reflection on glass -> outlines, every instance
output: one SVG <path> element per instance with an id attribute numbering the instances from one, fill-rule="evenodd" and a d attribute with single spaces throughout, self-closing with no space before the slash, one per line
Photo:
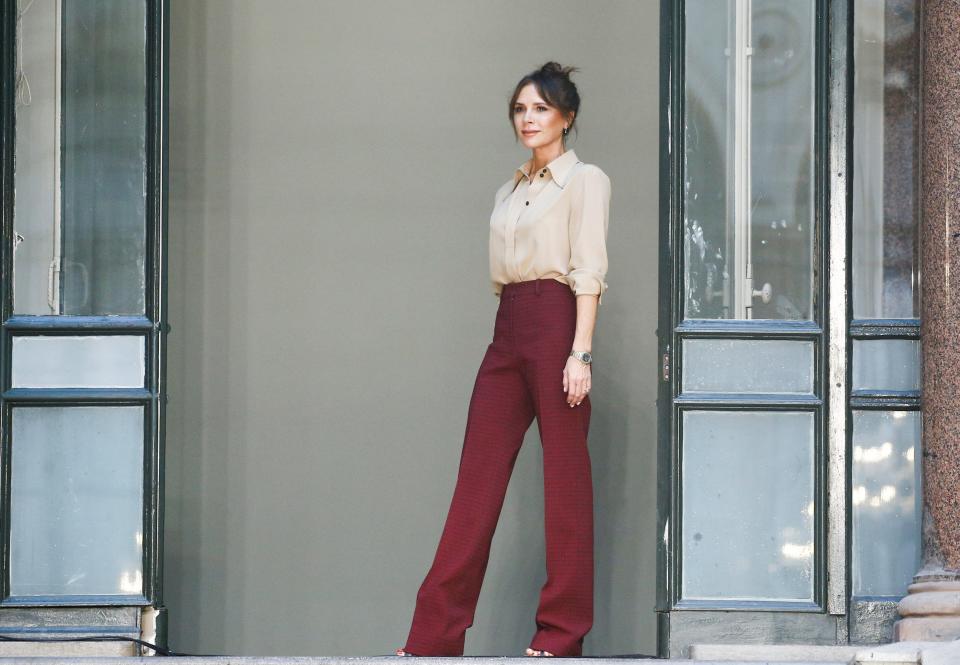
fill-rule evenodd
<path id="1" fill-rule="evenodd" d="M 809 412 L 684 411 L 682 418 L 682 598 L 688 599 L 813 600 L 813 579 L 815 506 L 814 501 L 814 415 Z"/>
<path id="2" fill-rule="evenodd" d="M 852 565 L 854 596 L 887 596 L 900 598 L 906 595 L 907 587 L 920 566 L 920 503 L 919 499 L 921 466 L 919 462 L 921 427 L 920 413 L 913 411 L 853 411 L 852 504 L 853 508 Z"/>
<path id="3" fill-rule="evenodd" d="M 10 533 L 10 594 L 16 596 L 112 594 L 142 593 L 142 586 L 133 591 L 134 581 L 142 578 L 142 561 L 144 413 L 142 407 L 14 407 L 12 414 Z"/>
<path id="4" fill-rule="evenodd" d="M 19 336 L 13 338 L 12 388 L 135 388 L 144 386 L 145 368 L 145 338 L 137 336 Z"/>
<path id="5" fill-rule="evenodd" d="M 903 391 L 920 390 L 920 345 L 919 340 L 884 339 L 886 340 L 853 340 L 853 390 Z"/>
<path id="6" fill-rule="evenodd" d="M 811 0 L 686 0 L 686 33 L 696 37 L 686 42 L 684 142 L 684 286 L 686 318 L 810 320 L 813 316 L 814 162 L 814 117 L 815 3 Z"/>
<path id="7" fill-rule="evenodd" d="M 82 2 L 34 0 L 23 4 L 18 33 L 15 165 L 14 311 L 19 314 L 54 315 L 143 314 L 145 292 L 146 126 L 145 2 L 130 0 L 89 0 Z"/>
<path id="8" fill-rule="evenodd" d="M 853 170 L 852 297 L 855 318 L 910 318 L 919 316 L 917 279 L 918 275 L 917 163 L 916 140 L 920 106 L 918 94 L 919 38 L 916 0 L 855 0 L 853 121 L 856 129 L 853 133 L 854 166 Z"/>
<path id="9" fill-rule="evenodd" d="M 813 394 L 813 343 L 808 341 L 770 340 L 727 340 L 684 339 L 683 347 L 682 392 L 687 393 L 714 392 L 792 394 Z"/>

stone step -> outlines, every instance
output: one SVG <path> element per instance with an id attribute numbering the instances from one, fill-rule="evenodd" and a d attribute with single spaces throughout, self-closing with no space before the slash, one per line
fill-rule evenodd
<path id="1" fill-rule="evenodd" d="M 948 642 L 904 642 L 872 646 L 853 645 L 835 646 L 807 645 L 729 645 L 707 644 L 690 646 L 690 658 L 697 663 L 778 663 L 844 663 L 848 665 L 960 665 L 960 641 Z"/>
<path id="2" fill-rule="evenodd" d="M 951 643 L 908 642 L 869 647 L 818 647 L 810 645 L 696 645 L 691 651 L 692 659 L 657 659 L 646 657 L 599 657 L 563 658 L 563 665 L 644 665 L 653 663 L 695 665 L 827 665 L 960 665 L 960 641 Z M 176 665 L 399 665 L 406 662 L 395 656 L 317 657 L 184 656 L 176 658 Z M 27 663 L 37 665 L 156 665 L 156 657 L 132 657 L 114 653 L 80 653 L 73 651 L 70 655 L 21 651 L 15 654 L 5 650 L 0 656 L 0 663 Z M 410 665 L 531 665 L 531 658 L 511 656 L 497 657 L 417 657 Z M 118 647 L 122 644 L 93 643 L 101 646 Z"/>
<path id="3" fill-rule="evenodd" d="M 403 661 L 395 656 L 355 657 L 286 657 L 186 656 L 176 658 L 176 665 L 397 665 Z M 674 659 L 584 657 L 580 658 L 562 658 L 563 665 L 644 665 L 653 663 L 667 665 L 757 665 L 757 661 L 714 661 Z M 157 665 L 156 657 L 81 657 L 77 658 L 53 657 L 11 659 L 0 657 L 0 663 L 14 662 L 32 665 Z M 531 657 L 417 657 L 414 665 L 530 665 Z M 765 661 L 769 665 L 824 665 L 824 661 L 791 661 L 787 662 Z M 835 665 L 848 665 L 848 661 L 837 661 Z"/>

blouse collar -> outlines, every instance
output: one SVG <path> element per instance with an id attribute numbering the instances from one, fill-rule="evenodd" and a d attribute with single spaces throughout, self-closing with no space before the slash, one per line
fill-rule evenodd
<path id="1" fill-rule="evenodd" d="M 544 172 L 549 172 L 553 180 L 563 189 L 569 176 L 573 166 L 579 161 L 573 149 L 568 150 L 550 162 L 541 170 Z M 533 159 L 532 157 L 516 169 L 514 173 L 514 189 L 523 177 L 531 178 L 530 169 Z"/>

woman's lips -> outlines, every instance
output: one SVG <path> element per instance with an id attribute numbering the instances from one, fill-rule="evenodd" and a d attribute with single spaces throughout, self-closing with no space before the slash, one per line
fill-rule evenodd
<path id="1" fill-rule="evenodd" d="M 525 135 L 529 136 L 534 134 L 539 133 L 539 130 L 532 130 L 528 131 L 526 130 L 522 132 Z"/>

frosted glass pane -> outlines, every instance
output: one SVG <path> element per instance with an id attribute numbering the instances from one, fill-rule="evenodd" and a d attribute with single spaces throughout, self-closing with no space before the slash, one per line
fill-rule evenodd
<path id="1" fill-rule="evenodd" d="M 12 409 L 12 426 L 10 548 L 10 594 L 16 596 L 106 594 L 142 594 L 142 537 L 144 418 L 143 407 L 21 407 Z"/>
<path id="2" fill-rule="evenodd" d="M 145 372 L 145 338 L 138 336 L 23 336 L 13 338 L 12 386 L 38 388 L 126 388 L 143 387 Z"/>
<path id="3" fill-rule="evenodd" d="M 746 412 L 684 411 L 682 418 L 682 598 L 688 599 L 812 600 L 814 549 L 814 414 L 807 412 Z"/>
<path id="4" fill-rule="evenodd" d="M 907 587 L 920 566 L 920 503 L 919 499 L 921 466 L 919 462 L 921 419 L 919 412 L 895 411 L 853 411 L 852 505 L 853 509 L 853 591 L 855 596 L 888 596 L 900 598 L 906 595 Z"/>
<path id="5" fill-rule="evenodd" d="M 813 343 L 805 341 L 771 340 L 691 340 L 683 340 L 682 392 L 727 392 L 813 394 Z"/>
<path id="6" fill-rule="evenodd" d="M 920 345 L 918 340 L 854 340 L 853 349 L 853 389 L 882 390 L 919 390 L 920 378 Z"/>

